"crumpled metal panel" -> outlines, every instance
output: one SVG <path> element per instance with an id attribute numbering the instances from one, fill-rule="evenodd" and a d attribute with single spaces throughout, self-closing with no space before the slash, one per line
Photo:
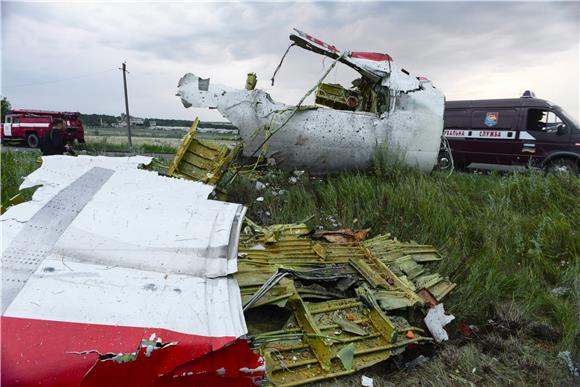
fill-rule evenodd
<path id="1" fill-rule="evenodd" d="M 43 184 L 35 193 L 33 200 L 11 208 L 3 215 L 3 240 L 6 247 L 28 220 L 58 192 L 92 168 L 98 166 L 115 170 L 114 174 L 75 218 L 54 246 L 55 251 L 71 260 L 181 274 L 187 274 L 211 278 L 231 274 L 236 271 L 237 239 L 245 210 L 242 205 L 206 199 L 215 187 L 196 182 L 160 176 L 137 168 L 140 163 L 149 162 L 150 158 L 115 158 L 80 156 L 73 159 L 66 156 L 44 157 L 42 167 L 26 178 L 22 188 Z"/>
<path id="2" fill-rule="evenodd" d="M 303 272 L 323 268 L 331 268 L 342 277 L 359 276 L 372 288 L 376 290 L 378 298 L 391 303 L 389 309 L 397 309 L 426 303 L 418 291 L 426 288 L 439 301 L 456 286 L 448 280 L 427 270 L 424 263 L 442 259 L 439 253 L 431 246 L 424 246 L 412 243 L 402 243 L 386 235 L 360 242 L 354 239 L 349 243 L 329 243 L 322 240 L 314 240 L 309 236 L 310 230 L 305 224 L 286 224 L 267 227 L 254 227 L 256 234 L 243 234 L 239 248 L 240 256 L 238 262 L 239 270 L 236 276 L 240 284 L 243 300 L 247 301 L 265 281 L 281 268 Z M 277 300 L 278 305 L 283 305 L 290 293 L 281 286 L 277 286 L 255 305 L 267 304 L 270 297 Z M 297 292 L 305 294 L 309 290 L 299 288 Z"/>
<path id="3" fill-rule="evenodd" d="M 125 158 L 49 156 L 43 159 L 42 167 L 27 177 L 23 186 L 42 185 L 35 193 L 31 201 L 12 207 L 1 217 L 3 245 L 2 265 L 5 282 L 24 281 L 3 308 L 2 321 L 2 384 L 19 385 L 43 384 L 64 386 L 131 385 L 151 386 L 192 383 L 214 377 L 225 382 L 251 384 L 263 371 L 263 360 L 246 350 L 247 357 L 236 357 L 237 361 L 214 358 L 212 353 L 236 342 L 246 331 L 239 288 L 235 279 L 229 275 L 237 270 L 237 248 L 241 223 L 245 210 L 242 205 L 207 200 L 214 188 L 200 183 L 165 177 L 136 168 L 151 159 L 141 157 Z M 7 254 L 15 246 L 35 254 L 27 278 L 12 275 L 15 263 Z M 28 226 L 42 226 L 44 231 L 20 247 L 19 242 L 31 235 Z M 50 217 L 44 224 L 34 220 L 48 208 Z M 107 171 L 106 179 L 92 179 L 94 171 Z M 83 182 L 90 176 L 91 184 Z"/>
<path id="4" fill-rule="evenodd" d="M 413 307 L 430 307 L 432 302 L 431 288 L 420 287 L 421 284 L 435 288 L 440 283 L 450 283 L 437 274 L 417 276 L 410 279 L 402 270 L 403 266 L 397 259 L 408 259 L 408 253 L 417 258 L 421 271 L 424 262 L 443 259 L 431 246 L 401 243 L 385 235 L 361 242 L 368 230 L 357 232 L 346 230 L 312 233 L 305 224 L 290 224 L 261 227 L 249 222 L 242 235 L 239 252 L 239 272 L 234 275 L 239 281 L 244 306 L 252 308 L 267 304 L 285 307 L 292 311 L 292 316 L 281 330 L 259 334 L 253 338 L 254 347 L 265 357 L 267 377 L 276 385 L 297 385 L 348 374 L 387 359 L 395 353 L 403 352 L 408 344 L 432 340 L 423 335 L 423 329 L 411 326 L 404 318 L 389 314 L 391 310 Z M 273 284 L 264 290 L 264 284 Z M 389 259 L 400 264 L 390 264 Z"/>
<path id="5" fill-rule="evenodd" d="M 429 338 L 418 336 L 423 330 L 410 326 L 400 320 L 391 320 L 376 306 L 369 307 L 370 294 L 362 292 L 360 299 L 352 298 L 313 303 L 306 303 L 298 296 L 292 296 L 289 306 L 295 310 L 294 314 L 287 324 L 291 328 L 275 332 L 269 332 L 254 338 L 254 347 L 265 357 L 267 378 L 277 386 L 289 386 L 305 384 L 329 378 L 348 375 L 387 359 L 394 354 L 400 353 L 408 344 L 429 341 Z M 412 332 L 413 338 L 409 339 L 404 336 Z"/>
<path id="6" fill-rule="evenodd" d="M 423 264 L 444 259 L 433 246 L 427 245 L 421 245 L 414 242 L 404 243 L 387 236 L 379 236 L 362 242 L 362 245 L 370 251 L 373 255 L 377 257 L 399 277 L 403 281 L 414 291 L 418 291 L 422 289 L 427 289 L 436 300 L 439 301 L 455 288 L 456 284 L 443 277 L 437 273 L 431 273 Z"/>
<path id="7" fill-rule="evenodd" d="M 173 160 L 170 165 L 167 173 L 169 176 L 180 177 L 213 185 L 217 184 L 227 169 L 230 163 L 239 151 L 240 145 L 230 148 L 224 145 L 213 143 L 209 141 L 198 139 L 196 135 L 199 122 L 199 118 L 196 118 L 187 134 L 182 139 Z"/>

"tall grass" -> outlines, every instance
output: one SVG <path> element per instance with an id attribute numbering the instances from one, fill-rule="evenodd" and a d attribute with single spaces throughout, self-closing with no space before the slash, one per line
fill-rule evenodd
<path id="1" fill-rule="evenodd" d="M 7 150 L 2 150 L 0 161 L 1 187 L 1 202 L 3 206 L 6 206 L 10 198 L 19 193 L 19 187 L 23 181 L 23 177 L 31 173 L 40 166 L 38 158 L 41 155 L 40 152 L 15 152 Z M 22 193 L 25 200 L 30 200 L 35 189 L 25 189 Z"/>
<path id="2" fill-rule="evenodd" d="M 530 321 L 542 321 L 558 329 L 562 334 L 559 348 L 579 348 L 577 300 L 580 241 L 578 230 L 580 219 L 580 179 L 545 176 L 541 173 L 497 174 L 486 175 L 455 173 L 449 177 L 443 173 L 423 174 L 395 163 L 385 157 L 376 157 L 370 172 L 344 173 L 320 179 L 302 176 L 296 184 L 289 183 L 290 174 L 268 172 L 260 180 L 270 186 L 265 192 L 257 192 L 254 182 L 239 177 L 228 189 L 230 201 L 251 203 L 248 215 L 268 224 L 293 222 L 314 215 L 311 225 L 328 228 L 351 227 L 356 228 L 371 227 L 373 234 L 390 233 L 397 238 L 435 245 L 446 256 L 437 269 L 459 284 L 445 304 L 450 312 L 471 323 L 485 324 L 497 306 L 512 301 Z M 562 287 L 567 294 L 558 295 L 551 291 Z M 264 202 L 254 201 L 257 196 L 264 196 Z"/>

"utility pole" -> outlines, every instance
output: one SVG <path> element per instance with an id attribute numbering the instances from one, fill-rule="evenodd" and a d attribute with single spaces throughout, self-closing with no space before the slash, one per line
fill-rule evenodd
<path id="1" fill-rule="evenodd" d="M 122 68 L 119 69 L 123 71 L 124 92 L 125 100 L 126 116 L 128 132 L 128 143 L 130 147 L 132 147 L 131 130 L 130 117 L 128 99 L 127 87 L 126 74 L 128 72 L 126 69 L 126 62 L 122 62 Z"/>

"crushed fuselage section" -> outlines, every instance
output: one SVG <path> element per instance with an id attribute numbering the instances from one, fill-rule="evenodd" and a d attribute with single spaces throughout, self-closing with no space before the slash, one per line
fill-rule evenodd
<path id="1" fill-rule="evenodd" d="M 328 56 L 357 70 L 361 76 L 353 82 L 353 87 L 347 89 L 339 85 L 324 83 L 322 78 L 316 86 L 316 106 L 302 106 L 303 98 L 298 105 L 294 106 L 274 102 L 267 93 L 259 89 L 235 89 L 213 84 L 192 74 L 187 74 L 179 81 L 177 94 L 186 106 L 216 108 L 239 129 L 244 145 L 243 152 L 245 156 L 256 156 L 258 152 L 273 160 L 283 169 L 305 169 L 317 173 L 322 173 L 348 169 L 358 169 L 368 167 L 375 151 L 387 151 L 406 164 L 430 172 L 435 165 L 440 145 L 443 128 L 444 96 L 427 79 L 410 75 L 406 70 L 395 64 L 391 57 L 385 54 L 339 51 L 334 47 L 298 30 L 290 38 L 300 46 L 317 53 Z"/>

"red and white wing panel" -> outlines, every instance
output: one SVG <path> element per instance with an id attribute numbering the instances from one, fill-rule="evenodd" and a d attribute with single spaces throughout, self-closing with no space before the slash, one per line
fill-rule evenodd
<path id="1" fill-rule="evenodd" d="M 32 201 L 11 208 L 1 218 L 3 226 L 2 385 L 28 385 L 37 384 L 65 386 L 82 385 L 158 386 L 206 382 L 236 385 L 254 383 L 263 373 L 263 360 L 249 350 L 245 342 L 238 340 L 246 331 L 237 281 L 228 275 L 236 271 L 237 244 L 244 208 L 240 205 L 207 200 L 212 187 L 183 180 L 167 178 L 136 168 L 145 159 L 52 156 L 44 158 L 42 167 L 27 178 L 25 186 L 44 184 L 35 194 Z"/>

